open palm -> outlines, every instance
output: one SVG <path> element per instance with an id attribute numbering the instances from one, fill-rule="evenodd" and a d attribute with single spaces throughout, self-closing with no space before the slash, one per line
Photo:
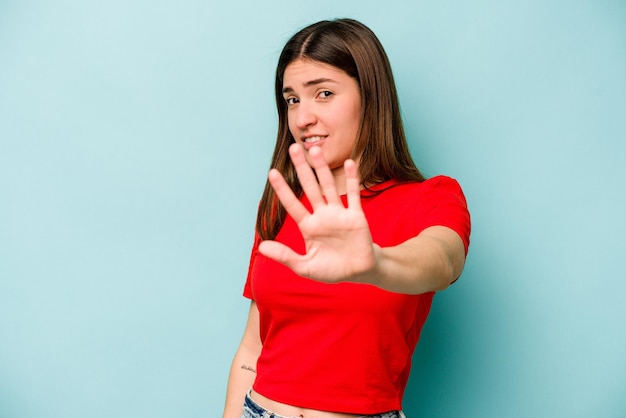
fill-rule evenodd
<path id="1" fill-rule="evenodd" d="M 320 281 L 331 283 L 352 280 L 372 270 L 376 264 L 375 247 L 372 241 L 367 221 L 361 207 L 360 196 L 360 183 L 355 162 L 348 159 L 344 165 L 346 177 L 347 207 L 345 207 L 338 193 L 334 178 L 319 148 L 315 147 L 309 151 L 311 166 L 307 162 L 302 147 L 294 143 L 289 151 L 304 192 L 314 209 L 310 213 L 295 195 L 277 169 L 269 172 L 269 180 L 279 199 L 298 226 L 305 242 L 306 254 L 299 254 L 281 243 L 268 240 L 261 243 L 259 251 L 264 255 L 286 265 L 298 275 Z"/>

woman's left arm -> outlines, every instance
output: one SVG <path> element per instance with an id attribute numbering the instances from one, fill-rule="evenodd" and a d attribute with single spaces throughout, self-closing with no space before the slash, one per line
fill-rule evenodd
<path id="1" fill-rule="evenodd" d="M 376 261 L 372 269 L 355 278 L 359 282 L 368 283 L 393 292 L 411 294 L 419 294 L 434 291 L 444 290 L 461 275 L 465 262 L 465 254 L 464 245 L 458 234 L 453 230 L 444 226 L 433 226 L 426 229 L 416 236 L 396 246 L 382 248 L 374 244 Z"/>
<path id="2" fill-rule="evenodd" d="M 464 243 L 456 232 L 444 226 L 434 226 L 427 228 L 416 236 L 396 246 L 383 248 L 373 243 L 367 221 L 361 207 L 360 196 L 360 183 L 355 163 L 348 159 L 344 165 L 348 207 L 344 207 L 338 193 L 334 178 L 319 149 L 314 148 L 309 151 L 310 167 L 301 147 L 295 143 L 289 150 L 304 192 L 311 204 L 313 211 L 309 212 L 294 194 L 280 173 L 275 170 L 270 171 L 269 180 L 282 204 L 297 224 L 305 242 L 306 254 L 299 254 L 283 244 L 275 241 L 263 241 L 258 248 L 262 254 L 289 267 L 298 275 L 323 282 L 336 283 L 345 281 L 371 284 L 386 290 L 400 293 L 417 294 L 445 289 L 461 274 L 465 259 Z"/>

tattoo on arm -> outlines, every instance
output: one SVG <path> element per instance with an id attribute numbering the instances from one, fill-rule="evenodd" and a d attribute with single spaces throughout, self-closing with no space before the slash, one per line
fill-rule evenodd
<path id="1" fill-rule="evenodd" d="M 246 365 L 242 365 L 241 368 L 242 369 L 250 371 L 254 373 L 256 373 L 256 370 L 255 369 L 251 367 Z"/>

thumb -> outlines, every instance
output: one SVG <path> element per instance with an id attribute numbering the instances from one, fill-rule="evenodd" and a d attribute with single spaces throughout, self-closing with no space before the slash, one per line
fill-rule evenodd
<path id="1" fill-rule="evenodd" d="M 266 240 L 261 242 L 258 248 L 259 252 L 266 257 L 285 265 L 292 269 L 302 256 L 284 244 L 270 240 Z"/>

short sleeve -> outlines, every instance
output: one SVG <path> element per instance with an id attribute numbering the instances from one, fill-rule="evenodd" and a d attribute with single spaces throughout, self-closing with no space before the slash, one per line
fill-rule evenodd
<path id="1" fill-rule="evenodd" d="M 425 199 L 425 203 L 427 208 L 423 220 L 425 227 L 434 226 L 445 226 L 455 231 L 459 236 L 463 242 L 466 256 L 469 248 L 471 225 L 471 220 L 465 196 L 458 182 L 454 179 L 444 176 L 436 176 L 422 183 L 424 188 L 422 198 Z"/>
<path id="2" fill-rule="evenodd" d="M 261 241 L 259 234 L 255 231 L 253 244 L 251 252 L 248 270 L 246 281 L 244 286 L 243 295 L 245 297 L 252 300 L 254 299 L 251 283 L 251 272 L 258 253 L 258 248 Z"/>

